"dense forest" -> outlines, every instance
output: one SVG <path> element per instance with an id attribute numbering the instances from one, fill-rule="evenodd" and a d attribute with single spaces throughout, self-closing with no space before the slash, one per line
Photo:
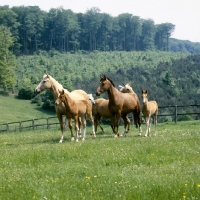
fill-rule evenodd
<path id="1" fill-rule="evenodd" d="M 124 83 L 130 83 L 136 93 L 140 95 L 141 89 L 147 89 L 150 93 L 150 98 L 156 99 L 159 103 L 159 105 L 191 104 L 195 104 L 199 102 L 199 96 L 200 92 L 199 88 L 200 84 L 200 54 L 191 55 L 191 54 L 154 51 L 122 52 L 95 52 L 86 54 L 81 52 L 74 54 L 67 53 L 64 54 L 57 51 L 50 52 L 40 52 L 40 55 L 28 56 L 22 56 L 18 58 L 18 64 L 16 72 L 17 76 L 17 88 L 23 88 L 30 92 L 29 98 L 33 95 L 33 91 L 36 86 L 42 79 L 44 73 L 47 72 L 66 88 L 69 90 L 82 89 L 89 93 L 95 94 L 96 88 L 98 85 L 100 75 L 105 74 L 112 79 L 117 86 Z M 50 94 L 47 91 L 47 97 L 42 96 L 43 100 L 47 98 L 48 100 Z M 103 96 L 107 98 L 106 95 Z"/>
<path id="2" fill-rule="evenodd" d="M 40 50 L 44 50 L 48 51 L 54 49 L 63 52 L 75 52 L 79 50 L 90 51 L 98 50 L 99 51 L 133 51 L 154 50 L 182 52 L 196 53 L 200 53 L 200 43 L 195 43 L 173 39 L 171 37 L 175 29 L 175 25 L 168 22 L 156 25 L 152 19 L 143 19 L 138 16 L 135 16 L 129 13 L 125 13 L 119 14 L 116 18 L 106 13 L 101 13 L 99 9 L 95 7 L 89 9 L 84 13 L 75 13 L 71 10 L 62 8 L 52 8 L 47 12 L 42 10 L 37 6 L 22 6 L 9 8 L 9 6 L 0 6 L 0 26 L 9 28 L 13 38 L 13 44 L 11 48 L 14 54 L 17 55 L 32 54 L 32 53 Z"/>
<path id="3" fill-rule="evenodd" d="M 125 83 L 130 83 L 134 90 L 140 98 L 140 93 L 143 88 L 149 90 L 149 99 L 154 99 L 158 102 L 159 106 L 174 105 L 184 105 L 199 104 L 200 88 L 200 43 L 196 43 L 178 40 L 171 37 L 176 26 L 168 22 L 161 24 L 155 24 L 153 20 L 149 19 L 143 19 L 128 13 L 122 13 L 115 18 L 105 13 L 101 13 L 98 8 L 92 8 L 83 13 L 75 13 L 70 10 L 66 10 L 62 8 L 53 8 L 48 12 L 42 11 L 38 6 L 18 7 L 0 6 L 0 84 L 4 89 L 4 91 L 12 89 L 12 92 L 18 93 L 18 98 L 25 99 L 30 99 L 32 103 L 36 103 L 46 109 L 54 109 L 54 101 L 49 90 L 39 95 L 35 96 L 34 89 L 42 79 L 44 73 L 48 73 L 52 76 L 68 90 L 81 89 L 94 94 L 98 85 L 100 75 L 104 74 L 113 80 L 116 86 Z M 188 108 L 189 113 L 192 108 Z M 103 97 L 107 98 L 105 93 Z"/>

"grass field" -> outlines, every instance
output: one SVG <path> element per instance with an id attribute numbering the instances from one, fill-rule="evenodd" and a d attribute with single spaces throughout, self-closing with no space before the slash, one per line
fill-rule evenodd
<path id="1" fill-rule="evenodd" d="M 31 119 L 41 118 L 45 118 L 48 116 L 54 116 L 57 114 L 54 112 L 43 109 L 41 106 L 37 106 L 36 104 L 31 104 L 31 101 L 29 100 L 22 100 L 15 98 L 17 97 L 16 94 L 7 93 L 0 90 L 0 111 L 1 115 L 0 120 L 0 124 L 6 123 L 9 122 L 13 122 Z"/>
<path id="2" fill-rule="evenodd" d="M 0 161 L 1 165 L 0 172 L 0 199 L 5 200 L 49 199 L 64 200 L 69 199 L 106 200 L 115 199 L 145 200 L 154 199 L 158 200 L 173 199 L 200 199 L 200 125 L 199 121 L 191 121 L 193 122 L 166 123 L 158 124 L 158 136 L 147 137 L 137 137 L 137 129 L 131 126 L 131 130 L 127 137 L 113 138 L 110 127 L 105 125 L 106 133 L 98 132 L 96 139 L 92 139 L 88 133 L 85 142 L 79 141 L 78 143 L 70 141 L 70 135 L 68 129 L 63 144 L 58 143 L 61 135 L 60 130 L 55 129 L 20 132 L 0 133 Z M 143 124 L 143 136 L 146 127 Z M 86 129 L 90 132 L 90 127 Z"/>

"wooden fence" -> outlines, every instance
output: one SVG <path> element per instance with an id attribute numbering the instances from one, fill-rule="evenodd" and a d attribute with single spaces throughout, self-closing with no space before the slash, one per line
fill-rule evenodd
<path id="1" fill-rule="evenodd" d="M 56 116 L 51 117 L 43 118 L 27 120 L 23 121 L 13 122 L 8 123 L 0 124 L 0 132 L 18 131 L 29 130 L 33 130 L 37 129 L 42 128 L 48 129 L 52 127 L 57 128 L 55 127 L 60 127 L 59 122 Z M 159 112 L 158 119 L 162 117 L 170 116 L 172 117 L 172 121 L 175 121 L 176 124 L 178 120 L 178 116 L 184 115 L 186 116 L 191 115 L 196 116 L 195 119 L 198 119 L 200 116 L 200 104 L 196 104 L 198 105 L 182 105 L 166 106 L 159 106 Z M 191 107 L 193 107 L 193 111 L 195 106 L 195 112 L 191 111 L 192 112 L 187 112 L 183 109 L 187 108 L 187 110 L 190 110 Z M 132 116 L 130 115 L 129 117 L 131 118 Z"/>

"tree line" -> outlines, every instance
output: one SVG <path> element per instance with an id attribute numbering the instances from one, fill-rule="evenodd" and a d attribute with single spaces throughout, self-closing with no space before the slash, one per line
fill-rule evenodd
<path id="1" fill-rule="evenodd" d="M 123 51 L 160 50 L 169 51 L 169 39 L 175 29 L 175 25 L 169 23 L 155 24 L 152 19 L 143 19 L 138 16 L 135 16 L 129 13 L 125 13 L 119 14 L 116 18 L 106 13 L 101 13 L 99 9 L 95 7 L 89 9 L 84 13 L 75 13 L 71 10 L 60 7 L 51 9 L 47 12 L 42 10 L 37 6 L 20 6 L 9 8 L 9 6 L 0 6 L 0 25 L 3 26 L 8 27 L 13 37 L 13 43 L 12 50 L 16 55 L 23 54 L 29 54 L 39 50 L 49 50 L 54 49 L 63 52 L 71 51 L 74 52 L 79 50 L 92 51 L 96 50 L 103 51 Z"/>

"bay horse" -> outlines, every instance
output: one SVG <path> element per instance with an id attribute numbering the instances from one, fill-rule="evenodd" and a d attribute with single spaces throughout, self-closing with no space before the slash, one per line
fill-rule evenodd
<path id="1" fill-rule="evenodd" d="M 76 136 L 76 140 L 78 143 L 79 133 L 79 118 L 81 118 L 81 123 L 83 127 L 82 134 L 82 139 L 84 142 L 86 135 L 86 116 L 89 116 L 90 119 L 93 124 L 92 111 L 92 105 L 90 101 L 86 100 L 76 100 L 78 99 L 73 100 L 70 93 L 65 93 L 64 88 L 62 91 L 58 90 L 59 94 L 57 100 L 56 98 L 55 104 L 58 105 L 64 103 L 66 111 L 65 115 L 68 120 L 74 119 L 75 125 Z"/>
<path id="2" fill-rule="evenodd" d="M 109 100 L 102 98 L 100 98 L 95 100 L 95 104 L 93 104 L 92 113 L 94 117 L 95 131 L 96 133 L 98 124 L 103 132 L 104 132 L 103 128 L 100 124 L 101 117 L 102 118 L 112 119 L 111 118 L 112 116 L 110 111 L 108 107 Z M 122 136 L 130 130 L 130 119 L 125 115 L 120 116 L 123 118 L 124 122 L 124 129 L 120 136 Z M 112 125 L 111 123 L 111 127 L 114 133 L 114 130 Z"/>
<path id="3" fill-rule="evenodd" d="M 62 90 L 63 88 L 63 86 L 51 76 L 50 75 L 46 73 L 44 75 L 42 80 L 35 89 L 36 94 L 37 93 L 40 93 L 44 91 L 49 89 L 51 92 L 54 98 L 54 100 L 56 100 L 59 94 L 58 90 Z M 61 132 L 62 133 L 61 138 L 59 142 L 62 143 L 64 138 L 64 132 L 66 128 L 67 124 L 68 125 L 71 133 L 71 140 L 74 140 L 74 136 L 72 128 L 72 120 L 65 119 L 65 123 L 63 125 L 63 121 L 62 116 L 66 114 L 66 111 L 64 103 L 57 105 L 55 105 L 56 114 L 59 121 Z M 66 89 L 64 89 L 66 93 L 70 93 L 73 97 L 71 98 L 76 99 L 83 100 L 87 100 L 89 99 L 88 95 L 85 91 L 81 90 L 75 90 L 71 92 L 70 92 Z M 93 136 L 95 137 L 94 126 L 92 125 L 93 130 L 92 131 Z"/>
<path id="4" fill-rule="evenodd" d="M 107 77 L 104 75 L 105 76 L 100 76 L 100 82 L 98 88 L 97 86 L 96 95 L 98 96 L 102 93 L 107 92 L 109 100 L 108 105 L 108 107 L 111 113 L 111 122 L 113 126 L 115 137 L 119 136 L 118 129 L 121 115 L 127 115 L 127 114 L 132 112 L 134 117 L 134 122 L 137 129 L 139 125 L 139 135 L 141 135 L 141 128 L 140 109 L 140 104 L 139 100 L 135 94 L 131 93 L 123 93 L 118 90 L 115 86 L 112 80 Z"/>
<path id="5" fill-rule="evenodd" d="M 151 116 L 154 116 L 155 131 L 154 135 L 156 136 L 157 117 L 158 115 L 158 105 L 156 101 L 148 101 L 148 91 L 146 90 L 142 90 L 142 99 L 143 103 L 142 112 L 145 119 L 146 125 L 146 130 L 145 137 L 147 136 L 151 136 L 150 134 L 151 120 Z"/>

